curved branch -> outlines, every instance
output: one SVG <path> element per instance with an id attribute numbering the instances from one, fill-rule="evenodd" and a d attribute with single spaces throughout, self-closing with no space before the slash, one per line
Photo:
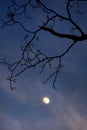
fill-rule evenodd
<path id="1" fill-rule="evenodd" d="M 10 10 L 7 14 L 7 21 L 2 20 L 3 24 L 3 28 L 6 24 L 6 26 L 10 26 L 16 24 L 18 24 L 25 32 L 28 36 L 30 33 L 30 37 L 28 38 L 24 38 L 25 46 L 21 48 L 22 51 L 21 56 L 18 61 L 13 62 L 15 63 L 10 64 L 6 61 L 8 60 L 3 59 L 0 63 L 5 64 L 7 65 L 9 72 L 10 70 L 10 75 L 8 78 L 8 79 L 10 82 L 10 87 L 12 91 L 14 88 L 12 85 L 12 83 L 16 81 L 16 78 L 27 70 L 33 68 L 38 67 L 38 65 L 41 69 L 41 73 L 47 68 L 48 70 L 48 67 L 53 69 L 52 70 L 51 72 L 48 76 L 44 83 L 51 79 L 52 79 L 52 87 L 56 88 L 55 86 L 57 78 L 59 74 L 63 67 L 62 63 L 62 59 L 71 49 L 75 44 L 79 41 L 87 40 L 87 34 L 83 32 L 82 28 L 75 22 L 72 16 L 71 7 L 72 2 L 71 0 L 67 0 L 66 6 L 66 9 L 68 16 L 66 16 L 66 17 L 52 9 L 47 7 L 41 0 L 26 0 L 28 1 L 19 5 L 16 0 L 14 0 L 12 4 L 9 8 Z M 45 32 L 47 32 L 57 37 L 62 39 L 63 38 L 72 40 L 72 43 L 68 46 L 66 50 L 65 50 L 60 54 L 54 56 L 51 54 L 50 56 L 40 50 L 40 48 L 36 49 L 33 46 L 32 48 L 33 41 L 35 41 L 37 36 L 40 34 L 41 37 L 41 34 L 42 30 Z M 40 9 L 39 11 L 43 10 L 44 15 L 45 13 L 45 18 L 41 21 L 40 25 L 33 31 L 29 30 L 23 23 L 21 19 L 21 16 L 25 18 L 28 18 L 27 20 L 31 20 L 29 18 L 27 15 L 27 11 L 26 13 L 28 7 L 33 10 L 38 8 Z M 79 31 L 80 35 L 79 36 L 74 34 L 62 33 L 59 32 L 54 29 L 54 25 L 56 28 L 56 22 L 58 25 L 60 21 L 61 21 L 64 20 L 64 22 L 69 22 L 72 27 L 73 25 L 75 29 Z M 16 19 L 18 16 L 20 20 L 17 21 Z M 56 61 L 56 64 L 54 65 L 55 62 L 53 61 Z M 72 1 L 76 2 L 74 0 Z M 27 21 L 25 19 L 23 20 Z M 62 30 L 62 25 L 61 28 Z M 15 10 L 14 8 L 15 6 Z"/>
<path id="2" fill-rule="evenodd" d="M 86 40 L 87 38 L 87 34 L 86 34 L 79 36 L 74 35 L 66 34 L 59 33 L 48 27 L 41 27 L 40 25 L 41 30 L 42 28 L 43 30 L 48 32 L 54 35 L 55 36 L 62 38 L 65 38 L 70 39 L 75 41 L 79 41 Z"/>

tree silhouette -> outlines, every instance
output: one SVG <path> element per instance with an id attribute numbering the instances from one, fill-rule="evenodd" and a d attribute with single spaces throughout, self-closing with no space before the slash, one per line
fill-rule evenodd
<path id="1" fill-rule="evenodd" d="M 6 26 L 11 26 L 15 25 L 21 27 L 25 33 L 24 42 L 25 40 L 25 45 L 21 47 L 21 58 L 20 56 L 18 60 L 13 63 L 8 63 L 6 59 L 4 59 L 0 62 L 7 65 L 10 72 L 10 77 L 9 75 L 8 79 L 10 82 L 10 86 L 12 91 L 14 88 L 12 85 L 13 81 L 14 83 L 17 77 L 22 74 L 26 70 L 33 68 L 40 67 L 41 69 L 40 73 L 42 73 L 45 69 L 49 67 L 51 70 L 51 72 L 44 82 L 45 83 L 51 79 L 53 80 L 52 85 L 52 87 L 56 89 L 55 82 L 56 84 L 57 77 L 59 73 L 62 70 L 63 66 L 62 60 L 64 56 L 68 53 L 73 46 L 79 42 L 79 43 L 85 40 L 87 40 L 87 34 L 82 24 L 85 24 L 81 22 L 81 25 L 78 21 L 78 19 L 86 17 L 86 16 L 85 12 L 82 12 L 82 2 L 87 2 L 79 0 L 62 0 L 61 4 L 61 8 L 60 6 L 59 1 L 54 1 L 54 5 L 52 6 L 53 1 L 47 0 L 48 1 L 42 0 L 23 0 L 25 1 L 11 0 L 11 4 L 8 8 L 9 12 L 8 10 L 7 15 L 5 20 L 2 20 L 3 23 L 2 28 Z M 56 38 L 59 40 L 61 40 L 61 44 L 67 43 L 67 48 L 66 48 L 59 53 L 55 54 L 55 56 L 52 52 L 49 54 L 40 48 L 40 40 L 43 36 L 44 34 L 47 35 L 52 35 L 52 37 Z M 52 46 L 56 50 L 58 49 L 54 47 L 54 43 L 49 46 Z M 39 42 L 38 46 L 37 42 Z M 45 47 L 46 49 L 46 45 L 44 45 Z"/>

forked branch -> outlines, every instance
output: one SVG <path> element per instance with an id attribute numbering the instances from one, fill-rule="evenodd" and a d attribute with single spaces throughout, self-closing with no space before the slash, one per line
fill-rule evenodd
<path id="1" fill-rule="evenodd" d="M 10 72 L 10 77 L 9 75 L 8 79 L 10 82 L 10 87 L 12 91 L 14 89 L 13 82 L 15 82 L 17 77 L 29 69 L 39 67 L 41 68 L 40 74 L 41 73 L 47 68 L 53 68 L 51 72 L 47 78 L 44 82 L 45 83 L 51 79 L 52 81 L 52 87 L 55 88 L 56 88 L 55 83 L 56 85 L 57 78 L 59 74 L 62 70 L 63 66 L 62 60 L 63 58 L 71 49 L 77 42 L 80 42 L 84 40 L 87 40 L 87 34 L 81 26 L 79 26 L 73 18 L 73 14 L 72 10 L 75 9 L 77 9 L 79 14 L 81 15 L 80 13 L 80 9 L 79 5 L 80 1 L 77 2 L 76 0 L 66 0 L 65 5 L 66 10 L 67 14 L 61 14 L 53 9 L 50 8 L 46 6 L 46 4 L 40 0 L 27 0 L 27 1 L 20 4 L 15 0 L 12 0 L 12 4 L 9 6 L 9 10 L 7 14 L 7 19 L 5 20 L 1 19 L 2 23 L 3 23 L 2 28 L 3 28 L 6 26 L 19 25 L 25 33 L 27 33 L 27 37 L 26 34 L 24 40 L 25 44 L 25 45 L 21 47 L 21 57 L 19 57 L 19 60 L 18 60 L 13 63 L 8 63 L 6 59 L 1 60 L 0 63 L 7 65 Z M 39 48 L 35 48 L 33 45 L 33 41 L 36 42 L 40 38 L 42 38 L 42 31 L 50 33 L 53 36 L 59 39 L 65 39 L 68 43 L 68 39 L 70 42 L 69 46 L 59 54 L 54 56 L 52 53 L 49 55 L 38 47 Z M 35 13 L 36 10 L 40 11 L 41 14 L 42 12 L 42 16 L 39 16 L 39 14 L 38 12 L 37 18 L 40 23 L 36 25 L 36 23 L 34 23 L 34 29 L 32 25 L 32 30 L 30 29 L 30 25 L 22 21 L 22 17 L 26 22 L 26 18 L 29 22 L 32 21 L 31 24 L 31 26 L 34 21 L 33 22 L 33 17 Z M 67 22 L 70 25 L 69 27 L 70 30 L 70 26 L 73 28 L 73 33 L 67 31 L 66 33 L 60 33 L 62 32 L 55 28 L 60 22 L 63 26 L 60 27 L 61 31 Z M 40 17 L 43 19 L 40 22 Z M 77 34 L 75 33 L 75 29 L 78 33 Z M 30 37 L 28 37 L 29 34 Z"/>

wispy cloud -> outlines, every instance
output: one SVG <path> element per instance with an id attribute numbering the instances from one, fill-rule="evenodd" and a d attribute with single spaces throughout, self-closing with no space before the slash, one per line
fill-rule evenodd
<path id="1" fill-rule="evenodd" d="M 18 85 L 18 89 L 12 92 L 10 90 L 8 86 L 7 88 L 8 81 L 5 80 L 2 75 L 0 79 L 0 85 L 4 91 L 5 92 L 11 96 L 9 97 L 14 97 L 15 99 L 19 101 L 20 105 L 19 109 L 20 107 L 19 115 L 14 116 L 15 114 L 14 110 L 15 110 L 16 107 L 17 114 L 18 113 L 16 104 L 15 103 L 15 108 L 12 108 L 13 110 L 13 112 L 7 111 L 5 113 L 5 109 L 3 105 L 3 109 L 4 108 L 0 113 L 0 129 L 3 130 L 22 130 L 26 129 L 37 130 L 57 130 L 55 129 L 64 130 L 87 130 L 87 121 L 85 117 L 87 117 L 85 114 L 85 116 L 78 111 L 77 110 L 75 106 L 80 104 L 79 103 L 77 99 L 74 103 L 70 102 L 71 100 L 72 102 L 72 98 L 75 100 L 79 92 L 74 94 L 73 97 L 70 97 L 69 96 L 70 100 L 64 96 L 61 94 L 56 92 L 52 89 L 46 86 L 43 87 L 39 80 L 35 80 L 35 82 L 29 84 L 31 86 L 32 84 L 32 87 L 27 88 L 29 82 L 27 78 L 25 79 L 23 79 L 23 83 L 17 84 Z M 41 103 L 41 99 L 43 96 L 47 96 L 48 95 L 51 99 L 51 104 L 50 102 L 49 106 L 43 106 L 45 105 Z M 24 113 L 22 120 L 20 115 L 23 115 Z M 22 105 L 22 112 L 21 109 L 21 103 Z M 22 85 L 21 88 L 20 90 L 20 85 Z M 23 87 L 27 86 L 26 87 L 26 88 Z M 82 105 L 83 107 L 83 104 Z"/>
<path id="2" fill-rule="evenodd" d="M 0 116 L 0 129 L 3 130 L 22 130 L 22 126 L 20 122 L 18 120 L 11 116 L 6 113 L 1 113 Z"/>
<path id="3" fill-rule="evenodd" d="M 68 114 L 68 124 L 71 130 L 87 130 L 87 120 L 81 115 L 71 107 L 69 107 Z"/>
<path id="4" fill-rule="evenodd" d="M 22 130 L 26 129 L 27 130 L 27 129 L 36 130 L 51 130 L 55 129 L 54 130 L 58 129 L 65 130 L 87 130 L 87 121 L 84 117 L 84 116 L 79 113 L 70 103 L 67 103 L 67 102 L 63 96 L 62 95 L 57 97 L 58 98 L 60 98 L 56 101 L 56 105 L 54 102 L 49 106 L 48 105 L 49 111 L 48 113 L 45 113 L 43 112 L 47 112 L 46 111 L 46 108 L 45 111 L 41 107 L 41 110 L 37 110 L 37 115 L 35 118 L 35 112 L 32 111 L 32 117 L 31 114 L 27 114 L 29 115 L 23 118 L 23 119 L 15 117 L 9 113 L 5 113 L 5 112 L 0 113 L 0 129 L 7 130 Z M 50 113 L 49 114 L 49 116 L 45 117 L 46 118 L 40 117 L 39 117 L 40 112 L 42 112 L 43 114 L 42 115 Z M 19 113 L 22 114 L 24 113 Z M 60 103 L 61 101 L 61 105 Z M 40 105 L 39 103 L 38 105 Z"/>

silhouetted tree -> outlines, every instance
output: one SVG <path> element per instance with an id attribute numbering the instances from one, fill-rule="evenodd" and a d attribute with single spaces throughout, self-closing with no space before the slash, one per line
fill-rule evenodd
<path id="1" fill-rule="evenodd" d="M 16 25 L 21 27 L 25 33 L 24 42 L 25 40 L 25 45 L 21 47 L 21 56 L 18 60 L 11 64 L 6 61 L 8 60 L 4 59 L 0 62 L 5 64 L 7 65 L 10 72 L 10 77 L 9 75 L 8 79 L 10 82 L 11 89 L 13 90 L 12 84 L 18 76 L 22 74 L 26 70 L 37 67 L 37 66 L 41 67 L 41 74 L 46 68 L 47 67 L 53 67 L 52 71 L 51 72 L 45 81 L 46 83 L 49 79 L 53 78 L 52 86 L 56 89 L 55 84 L 59 73 L 62 69 L 63 67 L 62 60 L 63 58 L 77 42 L 81 42 L 85 40 L 87 40 L 87 35 L 86 30 L 83 26 L 82 24 L 84 24 L 83 22 L 79 23 L 80 17 L 84 19 L 84 15 L 86 18 L 86 16 L 85 12 L 82 12 L 82 2 L 84 2 L 87 4 L 85 0 L 84 1 L 78 0 L 62 0 L 62 2 L 58 0 L 54 1 L 48 0 L 26 0 L 22 1 L 16 0 L 11 0 L 11 4 L 8 8 L 9 10 L 7 14 L 6 20 L 2 20 L 3 23 L 2 28 L 6 26 L 11 26 Z M 40 44 L 39 40 L 43 37 L 45 33 L 50 34 L 59 40 L 61 40 L 61 44 L 65 43 L 67 44 L 67 48 L 60 53 L 58 52 L 55 56 L 53 53 L 49 54 L 43 50 L 41 49 Z M 52 42 L 50 46 L 51 46 L 57 50 L 57 48 L 55 48 L 54 43 L 52 45 Z M 53 1 L 54 3 L 53 7 L 52 5 Z M 59 3 L 59 2 L 61 3 L 61 8 Z M 38 41 L 39 43 L 38 45 L 36 45 Z M 22 69 L 17 69 L 20 68 Z"/>

